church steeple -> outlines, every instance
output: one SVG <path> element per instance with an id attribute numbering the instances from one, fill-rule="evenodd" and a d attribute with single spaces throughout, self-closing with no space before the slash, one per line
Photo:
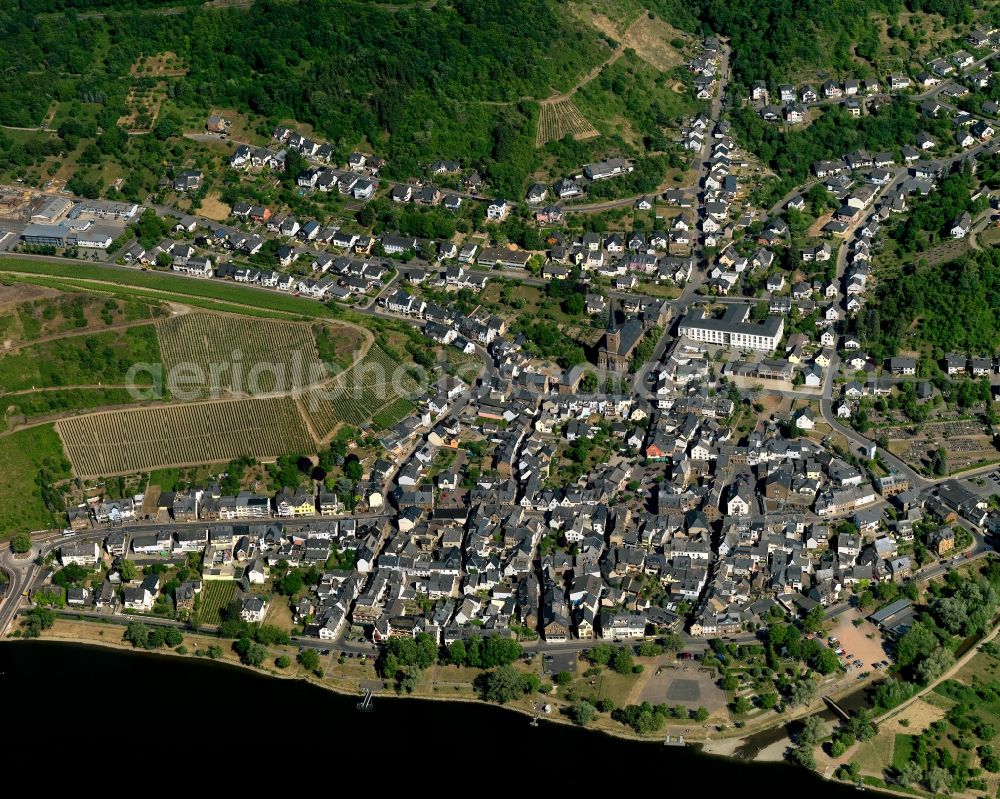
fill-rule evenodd
<path id="1" fill-rule="evenodd" d="M 620 331 L 617 322 L 615 311 L 615 304 L 613 299 L 609 299 L 609 304 L 607 328 L 604 341 L 605 341 L 605 350 L 613 356 L 618 356 L 620 349 Z"/>

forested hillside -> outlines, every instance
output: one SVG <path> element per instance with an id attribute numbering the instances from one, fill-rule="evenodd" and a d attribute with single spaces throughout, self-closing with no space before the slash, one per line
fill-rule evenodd
<path id="1" fill-rule="evenodd" d="M 371 147 L 388 158 L 387 177 L 406 178 L 437 157 L 456 158 L 483 171 L 495 193 L 518 196 L 536 168 L 577 169 L 567 159 L 591 160 L 613 154 L 637 157 L 650 152 L 677 156 L 669 144 L 680 118 L 697 111 L 683 66 L 670 73 L 653 68 L 630 51 L 579 91 L 576 100 L 603 136 L 584 142 L 550 142 L 542 151 L 534 148 L 539 99 L 569 90 L 612 54 L 619 43 L 595 20 L 604 13 L 639 24 L 655 16 L 697 37 L 714 31 L 732 39 L 734 92 L 756 79 L 792 80 L 797 70 L 860 72 L 886 48 L 872 14 L 891 21 L 906 10 L 930 10 L 952 23 L 970 18 L 973 0 L 576 0 L 459 0 L 371 2 L 360 0 L 262 0 L 241 8 L 209 8 L 195 0 L 120 2 L 109 0 L 19 0 L 0 8 L 0 125 L 38 127 L 56 104 L 86 103 L 86 121 L 55 122 L 68 151 L 80 139 L 97 139 L 84 166 L 115 157 L 126 175 L 125 194 L 134 198 L 151 189 L 162 148 L 153 142 L 130 147 L 120 121 L 129 117 L 129 90 L 152 87 L 154 79 L 134 71 L 139 57 L 168 52 L 180 67 L 164 84 L 165 102 L 154 131 L 162 141 L 181 132 L 177 112 L 192 119 L 214 107 L 255 114 L 261 130 L 273 119 L 312 125 L 317 134 L 334 145 L 339 161 L 357 146 Z M 829 114 L 799 139 L 780 139 L 747 118 L 741 125 L 772 165 L 800 177 L 803 153 L 840 155 L 854 144 L 875 148 L 915 122 L 899 114 L 882 121 L 852 123 Z M 12 163 L 30 163 L 60 150 L 59 142 L 12 141 L 0 135 L 0 152 Z M 654 186 L 662 176 L 662 166 L 651 159 L 644 166 Z M 907 37 L 908 32 L 890 24 L 889 36 Z M 86 193 L 103 191 L 96 183 Z"/>
<path id="2" fill-rule="evenodd" d="M 776 199 L 808 177 L 812 162 L 816 160 L 837 159 L 856 149 L 866 149 L 873 153 L 887 150 L 897 154 L 902 144 L 914 144 L 920 131 L 927 131 L 944 139 L 951 134 L 947 120 L 924 118 L 913 103 L 902 98 L 885 105 L 877 114 L 856 119 L 837 107 L 828 108 L 809 127 L 787 131 L 763 121 L 753 108 L 742 108 L 733 112 L 731 118 L 738 132 L 740 140 L 775 171 L 777 178 L 769 185 L 771 199 Z"/>
<path id="3" fill-rule="evenodd" d="M 871 338 L 879 344 L 879 353 L 888 357 L 903 349 L 917 348 L 925 342 L 940 353 L 954 351 L 976 355 L 997 351 L 1000 346 L 1000 250 L 991 249 L 971 253 L 952 262 L 930 266 L 918 265 L 907 275 L 882 281 L 877 292 L 877 334 Z"/>
<path id="4" fill-rule="evenodd" d="M 535 107 L 518 103 L 520 98 L 540 98 L 566 89 L 611 52 L 611 47 L 593 27 L 570 23 L 551 0 L 450 0 L 433 8 L 336 0 L 305 0 L 294 4 L 261 0 L 248 9 L 216 10 L 197 8 L 168 15 L 139 10 L 134 13 L 115 12 L 109 3 L 107 15 L 68 12 L 33 16 L 28 12 L 64 4 L 62 0 L 22 0 L 22 8 L 0 12 L 0 66 L 6 77 L 0 85 L 0 124 L 19 126 L 39 125 L 53 99 L 96 101 L 108 108 L 102 124 L 123 114 L 129 69 L 140 54 L 171 51 L 185 64 L 187 75 L 170 81 L 170 101 L 178 106 L 235 107 L 264 116 L 308 122 L 345 153 L 364 138 L 381 149 L 398 171 L 413 173 L 417 162 L 444 155 L 501 163 L 521 180 L 529 167 L 518 145 L 533 140 Z"/>
<path id="5" fill-rule="evenodd" d="M 698 16 L 705 27 L 729 37 L 734 50 L 733 67 L 734 79 L 746 86 L 759 79 L 773 83 L 786 81 L 803 67 L 836 75 L 844 73 L 863 74 L 865 65 L 879 62 L 892 51 L 880 40 L 878 27 L 872 24 L 873 15 L 888 17 L 888 36 L 902 39 L 908 32 L 891 23 L 904 11 L 920 11 L 942 15 L 946 23 L 972 22 L 972 7 L 983 5 L 968 0 L 807 0 L 700 0 Z"/>

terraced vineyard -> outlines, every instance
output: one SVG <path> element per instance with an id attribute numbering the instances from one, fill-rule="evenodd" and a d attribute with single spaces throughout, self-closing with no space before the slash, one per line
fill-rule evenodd
<path id="1" fill-rule="evenodd" d="M 265 458 L 292 453 L 313 453 L 316 445 L 295 403 L 284 397 L 225 401 L 112 411 L 61 420 L 56 426 L 77 475 L 95 476 L 146 471 L 159 467 L 224 462 L 246 455 Z"/>
<path id="2" fill-rule="evenodd" d="M 599 132 L 578 109 L 572 99 L 562 99 L 551 102 L 541 102 L 536 134 L 536 147 L 543 147 L 547 142 L 561 140 L 567 134 L 572 134 L 575 139 L 580 140 L 598 136 Z"/>
<path id="3" fill-rule="evenodd" d="M 195 365 L 207 377 L 197 395 L 186 399 L 205 399 L 226 394 L 231 391 L 254 395 L 290 390 L 317 383 L 326 377 L 318 355 L 312 331 L 306 324 L 240 316 L 193 313 L 158 322 L 157 329 L 166 377 L 180 365 Z"/>
<path id="4" fill-rule="evenodd" d="M 305 393 L 302 398 L 303 405 L 318 436 L 325 440 L 341 424 L 356 426 L 366 423 L 381 412 L 406 397 L 417 388 L 416 381 L 405 371 L 405 367 L 393 359 L 376 345 L 372 345 L 371 349 L 360 361 L 327 384 Z"/>

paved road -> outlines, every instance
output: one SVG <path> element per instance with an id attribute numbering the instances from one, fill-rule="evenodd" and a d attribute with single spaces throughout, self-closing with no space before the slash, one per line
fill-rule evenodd
<path id="1" fill-rule="evenodd" d="M 0 604 L 0 638 L 4 637 L 21 603 L 23 593 L 28 590 L 37 575 L 38 569 L 31 558 L 23 559 L 15 558 L 8 546 L 0 551 L 0 568 L 9 576 L 10 581 Z"/>
<path id="2" fill-rule="evenodd" d="M 833 410 L 833 381 L 839 367 L 839 356 L 834 352 L 832 356 L 831 364 L 826 371 L 820 405 L 821 414 L 823 418 L 832 429 L 845 437 L 858 448 L 867 448 L 872 446 L 874 442 L 851 428 L 843 425 Z M 881 456 L 893 469 L 908 477 L 913 488 L 924 488 L 930 483 L 909 466 L 886 449 L 879 449 Z"/>

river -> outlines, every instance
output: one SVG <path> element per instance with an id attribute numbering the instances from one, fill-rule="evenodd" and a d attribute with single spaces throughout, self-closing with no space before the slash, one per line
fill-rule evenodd
<path id="1" fill-rule="evenodd" d="M 470 780 L 504 780 L 515 792 L 525 788 L 514 781 L 548 774 L 554 785 L 594 787 L 597 782 L 672 774 L 699 790 L 746 792 L 748 787 L 780 784 L 785 795 L 808 795 L 811 799 L 856 796 L 853 788 L 824 780 L 806 770 L 779 763 L 753 763 L 704 755 L 694 749 L 631 741 L 544 720 L 534 729 L 520 713 L 481 704 L 376 697 L 371 714 L 356 711 L 357 698 L 338 695 L 300 681 L 274 679 L 222 663 L 58 642 L 36 641 L 0 644 L 0 694 L 3 698 L 3 750 L 6 755 L 38 754 L 40 742 L 55 747 L 59 764 L 78 758 L 112 774 L 139 772 L 159 764 L 199 772 L 209 762 L 221 769 L 254 765 L 256 789 L 294 775 L 295 786 L 313 783 L 330 786 L 337 779 L 352 785 L 358 770 L 382 784 L 463 784 Z"/>

